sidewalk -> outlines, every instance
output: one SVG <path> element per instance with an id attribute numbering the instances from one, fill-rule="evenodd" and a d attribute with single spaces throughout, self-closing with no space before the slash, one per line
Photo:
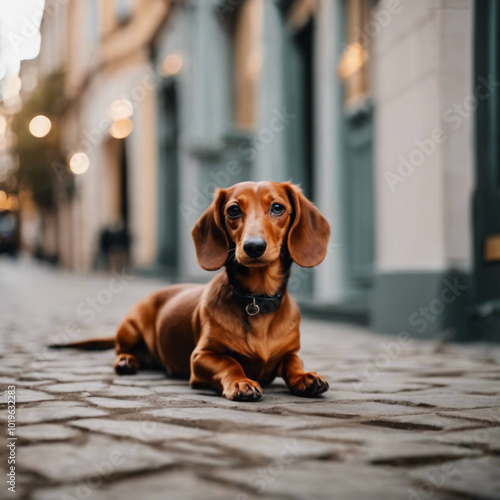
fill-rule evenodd
<path id="1" fill-rule="evenodd" d="M 16 495 L 2 491 L 0 497 L 38 500 L 79 499 L 112 500 L 143 499 L 341 499 L 500 499 L 500 346 L 441 345 L 401 336 L 382 336 L 351 325 L 303 320 L 301 353 L 307 368 L 327 375 L 331 390 L 320 400 L 294 398 L 280 380 L 265 390 L 263 399 L 256 403 L 232 403 L 207 390 L 192 390 L 185 381 L 167 379 L 162 373 L 144 372 L 132 377 L 116 377 L 112 369 L 114 352 L 47 351 L 45 344 L 113 333 L 125 312 L 140 298 L 163 284 L 121 274 L 110 284 L 110 276 L 80 276 L 24 262 L 16 263 L 0 258 L 0 382 L 2 390 L 0 469 L 6 474 L 7 386 L 13 384 L 17 387 L 16 432 Z"/>

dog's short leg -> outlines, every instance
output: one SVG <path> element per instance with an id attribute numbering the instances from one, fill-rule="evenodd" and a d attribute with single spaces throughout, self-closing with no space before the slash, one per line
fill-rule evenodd
<path id="1" fill-rule="evenodd" d="M 280 376 L 282 376 L 291 392 L 298 396 L 307 397 L 314 397 L 328 390 L 330 386 L 324 377 L 314 372 L 305 372 L 302 361 L 296 353 L 288 353 L 282 360 L 279 370 Z"/>
<path id="2" fill-rule="evenodd" d="M 139 362 L 136 357 L 130 354 L 122 353 L 117 355 L 115 360 L 114 365 L 115 372 L 119 375 L 131 375 L 136 374 L 140 366 Z"/>
<path id="3" fill-rule="evenodd" d="M 116 357 L 114 365 L 115 372 L 119 375 L 131 375 L 137 373 L 140 367 L 139 359 L 140 359 L 146 348 L 142 337 L 133 324 L 126 319 L 119 327 L 116 337 Z"/>
<path id="4" fill-rule="evenodd" d="M 191 376 L 190 383 L 193 388 L 202 385 L 209 385 L 221 391 L 227 399 L 237 401 L 256 401 L 262 397 L 262 390 L 258 382 L 252 380 L 247 377 L 241 365 L 231 356 L 195 349 L 191 357 Z"/>

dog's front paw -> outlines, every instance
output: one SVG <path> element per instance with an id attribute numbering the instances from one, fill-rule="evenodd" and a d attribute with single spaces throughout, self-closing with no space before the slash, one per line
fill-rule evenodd
<path id="1" fill-rule="evenodd" d="M 115 372 L 119 375 L 131 375 L 136 374 L 139 368 L 139 364 L 137 360 L 133 355 L 122 353 L 117 356 L 115 360 L 114 366 Z"/>
<path id="2" fill-rule="evenodd" d="M 223 391 L 223 395 L 228 399 L 234 401 L 255 401 L 261 398 L 263 394 L 261 387 L 258 383 L 250 379 L 245 379 L 237 381 L 231 382 L 225 387 Z"/>
<path id="3" fill-rule="evenodd" d="M 288 386 L 292 393 L 298 396 L 305 397 L 314 397 L 329 390 L 329 385 L 324 377 L 314 372 L 308 372 L 295 376 L 288 381 Z"/>

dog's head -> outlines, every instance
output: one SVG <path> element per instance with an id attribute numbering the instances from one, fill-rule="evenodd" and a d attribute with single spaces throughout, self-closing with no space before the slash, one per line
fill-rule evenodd
<path id="1" fill-rule="evenodd" d="M 279 259 L 282 248 L 286 246 L 293 261 L 303 267 L 312 267 L 317 265 L 325 258 L 330 232 L 329 224 L 319 211 L 303 194 L 298 187 L 289 183 L 263 182 L 243 182 L 226 189 L 217 189 L 213 202 L 202 215 L 192 230 L 198 262 L 205 270 L 215 270 L 220 268 L 226 263 L 229 250 L 234 248 L 236 261 L 245 267 L 254 267 L 265 266 Z"/>

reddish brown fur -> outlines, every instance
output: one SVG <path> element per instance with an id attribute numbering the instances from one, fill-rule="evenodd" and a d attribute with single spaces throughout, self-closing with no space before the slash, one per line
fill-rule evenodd
<path id="1" fill-rule="evenodd" d="M 126 317 L 119 328 L 115 339 L 117 356 L 115 366 L 118 373 L 134 373 L 140 366 L 162 365 L 168 373 L 188 377 L 192 386 L 211 386 L 221 391 L 230 400 L 254 400 L 262 395 L 260 384 L 268 384 L 277 376 L 283 377 L 290 390 L 297 395 L 314 396 L 329 389 L 326 380 L 315 372 L 305 372 L 297 353 L 300 346 L 299 322 L 300 312 L 294 299 L 286 292 L 280 306 L 275 312 L 251 317 L 233 299 L 228 275 L 225 269 L 204 286 L 188 284 L 172 286 L 153 294 L 135 306 Z M 284 255 L 288 251 L 292 260 L 302 266 L 311 267 L 320 263 L 325 257 L 330 230 L 327 222 L 313 204 L 305 198 L 298 188 L 288 183 L 260 182 L 245 182 L 226 189 L 218 189 L 212 204 L 199 219 L 192 232 L 200 265 L 206 270 L 216 270 L 227 264 L 229 252 L 232 248 L 239 268 L 236 272 L 238 284 L 254 295 L 274 295 L 282 286 L 287 265 Z M 243 242 L 250 237 L 265 238 L 268 248 L 259 260 L 251 259 L 243 251 Z M 244 216 L 236 219 L 227 218 L 227 208 L 236 203 L 240 206 Z M 281 203 L 286 211 L 278 216 L 270 213 L 272 203 Z"/>

